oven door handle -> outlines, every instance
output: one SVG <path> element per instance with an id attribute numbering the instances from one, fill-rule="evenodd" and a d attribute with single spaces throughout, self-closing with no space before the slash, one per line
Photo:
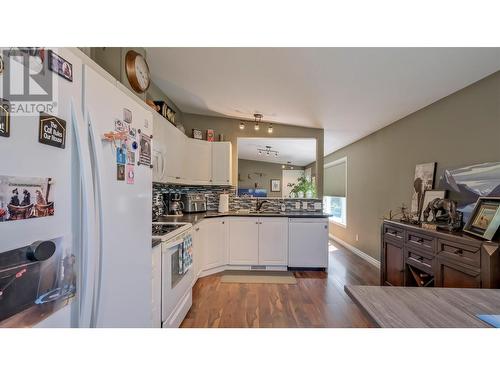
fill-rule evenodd
<path id="1" fill-rule="evenodd" d="M 184 238 L 181 239 L 171 243 L 166 242 L 165 249 L 162 249 L 162 252 L 167 252 L 173 250 L 174 247 L 176 251 L 177 250 L 177 246 L 183 243 L 184 242 Z"/>

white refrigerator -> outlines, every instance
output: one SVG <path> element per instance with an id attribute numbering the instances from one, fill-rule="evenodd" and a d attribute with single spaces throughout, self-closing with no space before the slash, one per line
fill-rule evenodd
<path id="1" fill-rule="evenodd" d="M 28 77 L 36 67 L 19 58 L 10 58 L 5 71 L 0 76 L 0 99 L 4 108 L 9 108 L 8 131 L 0 135 L 0 309 L 0 326 L 71 327 L 151 327 L 151 228 L 152 174 L 149 160 L 152 131 L 152 112 L 123 91 L 115 80 L 103 77 L 92 63 L 85 63 L 79 53 L 69 49 L 53 49 L 53 55 L 46 48 L 42 58 L 65 69 L 47 69 L 42 73 L 52 80 L 53 107 L 38 107 L 31 113 L 19 111 L 25 103 L 12 99 L 12 94 L 37 84 Z M 112 141 L 103 139 L 104 133 L 120 131 L 124 140 Z M 56 145 L 40 141 L 53 135 Z M 51 109 L 50 113 L 40 114 L 38 109 Z M 44 126 L 48 123 L 54 125 L 54 132 Z"/>

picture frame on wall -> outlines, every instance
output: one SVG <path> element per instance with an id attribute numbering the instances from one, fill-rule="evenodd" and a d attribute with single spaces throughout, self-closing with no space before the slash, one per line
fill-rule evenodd
<path id="1" fill-rule="evenodd" d="M 196 139 L 202 140 L 203 138 L 202 131 L 198 129 L 192 129 L 192 136 L 195 140 Z"/>
<path id="2" fill-rule="evenodd" d="M 447 190 L 428 190 L 424 192 L 424 195 L 422 207 L 422 208 L 420 216 L 420 221 L 424 223 L 424 212 L 430 202 L 437 198 L 442 199 L 446 198 L 447 194 Z M 434 221 L 435 219 L 432 214 L 432 210 L 428 216 L 427 221 Z"/>
<path id="3" fill-rule="evenodd" d="M 281 180 L 279 179 L 271 179 L 271 192 L 280 192 L 281 190 Z"/>
<path id="4" fill-rule="evenodd" d="M 472 214 L 469 220 L 463 230 L 468 233 L 475 235 L 487 240 L 492 240 L 497 232 L 500 225 L 500 197 L 480 197 L 477 201 Z"/>

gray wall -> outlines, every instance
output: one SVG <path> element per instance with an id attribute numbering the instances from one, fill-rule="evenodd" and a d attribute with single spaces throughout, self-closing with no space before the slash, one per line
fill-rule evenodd
<path id="1" fill-rule="evenodd" d="M 325 157 L 325 163 L 347 156 L 347 229 L 331 224 L 330 232 L 376 259 L 380 259 L 380 227 L 383 217 L 391 209 L 396 210 L 401 203 L 410 204 L 415 164 L 437 161 L 436 185 L 444 169 L 484 162 L 500 161 L 500 71 L 470 86 L 408 116 L 356 142 Z M 359 235 L 359 242 L 354 239 Z"/>
<path id="2" fill-rule="evenodd" d="M 258 188 L 267 189 L 268 197 L 282 197 L 283 185 L 280 192 L 271 192 L 271 179 L 279 179 L 283 184 L 282 171 L 283 171 L 282 164 L 257 161 L 242 159 L 238 159 L 238 172 L 239 178 L 237 184 L 238 188 L 255 188 L 256 183 Z M 294 169 L 303 171 L 304 167 L 303 167 L 294 166 Z M 256 173 L 262 173 L 262 177 L 259 175 Z M 250 174 L 250 180 L 248 177 Z"/>
<path id="3" fill-rule="evenodd" d="M 192 129 L 199 129 L 203 131 L 203 136 L 205 140 L 207 128 L 215 130 L 217 140 L 220 133 L 224 134 L 224 140 L 232 142 L 233 181 L 235 184 L 238 174 L 237 168 L 238 152 L 237 141 L 238 137 L 246 137 L 309 138 L 316 138 L 316 169 L 318 197 L 322 197 L 323 185 L 323 167 L 324 133 L 324 129 L 308 128 L 304 127 L 280 124 L 273 124 L 273 134 L 266 133 L 267 123 L 263 124 L 259 131 L 255 131 L 250 121 L 245 122 L 247 126 L 243 131 L 239 129 L 240 120 L 227 118 L 198 115 L 183 113 L 183 124 L 186 130 L 187 136 L 192 136 Z"/>

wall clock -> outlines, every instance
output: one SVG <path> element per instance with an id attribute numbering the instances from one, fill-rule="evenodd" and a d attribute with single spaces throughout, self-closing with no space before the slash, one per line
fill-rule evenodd
<path id="1" fill-rule="evenodd" d="M 143 93 L 149 88 L 151 81 L 150 73 L 148 65 L 144 57 L 140 54 L 135 51 L 131 50 L 126 53 L 125 62 L 126 74 L 129 82 L 131 86 L 135 91 L 139 93 Z"/>

